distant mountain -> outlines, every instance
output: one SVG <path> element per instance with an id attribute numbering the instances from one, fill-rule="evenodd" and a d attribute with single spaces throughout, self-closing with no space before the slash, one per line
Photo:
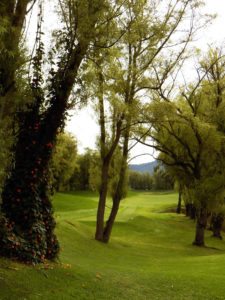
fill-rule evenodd
<path id="1" fill-rule="evenodd" d="M 139 164 L 131 164 L 129 165 L 129 169 L 135 171 L 144 173 L 145 172 L 149 172 L 147 173 L 153 174 L 154 170 L 154 168 L 158 165 L 158 161 L 155 160 L 155 161 L 147 163 Z"/>

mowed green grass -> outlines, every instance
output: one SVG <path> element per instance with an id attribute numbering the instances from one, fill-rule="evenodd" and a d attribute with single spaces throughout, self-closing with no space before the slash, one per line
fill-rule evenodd
<path id="1" fill-rule="evenodd" d="M 4 259 L 0 259 L 0 299 L 86 299 L 90 300 L 111 299 L 120 300 L 127 299 L 131 300 L 178 299 L 225 299 L 225 242 L 213 239 L 210 232 L 206 233 L 206 241 L 208 248 L 198 248 L 191 245 L 194 237 L 194 222 L 181 215 L 169 212 L 176 206 L 177 198 L 176 193 L 166 193 L 130 192 L 127 199 L 122 201 L 120 211 L 113 232 L 111 241 L 108 245 L 100 243 L 94 240 L 95 221 L 97 202 L 97 196 L 87 192 L 82 192 L 71 194 L 57 194 L 54 199 L 55 214 L 57 222 L 57 233 L 62 248 L 58 263 L 33 266 L 27 266 Z M 107 207 L 111 205 L 109 200 Z"/>

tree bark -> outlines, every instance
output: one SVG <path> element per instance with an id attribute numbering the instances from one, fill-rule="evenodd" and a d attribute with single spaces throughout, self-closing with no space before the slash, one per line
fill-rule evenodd
<path id="1" fill-rule="evenodd" d="M 191 217 L 189 218 L 195 220 L 196 218 L 196 209 L 193 203 L 187 203 L 185 206 L 185 211 L 186 209 L 185 213 L 187 217 Z"/>
<path id="2" fill-rule="evenodd" d="M 178 215 L 179 214 L 181 213 L 181 208 L 182 198 L 182 194 L 181 187 L 179 187 L 178 202 L 176 211 Z"/>
<path id="3" fill-rule="evenodd" d="M 195 239 L 193 243 L 193 245 L 200 246 L 200 247 L 205 246 L 204 235 L 205 229 L 207 225 L 207 210 L 202 208 L 197 214 L 196 228 L 196 232 Z"/>
<path id="4" fill-rule="evenodd" d="M 191 203 L 186 203 L 185 206 L 185 215 L 188 217 L 190 217 L 191 213 Z"/>
<path id="5" fill-rule="evenodd" d="M 52 152 L 53 145 L 50 143 L 42 145 L 42 136 L 41 123 L 34 109 L 23 114 L 23 121 L 20 129 L 15 151 L 15 164 L 10 176 L 6 181 L 3 188 L 2 197 L 2 211 L 7 221 L 2 220 L 4 228 L 9 224 L 11 229 L 10 235 L 7 230 L 0 233 L 0 253 L 5 256 L 14 257 L 24 261 L 31 261 L 36 263 L 42 261 L 46 258 L 50 259 L 55 258 L 59 250 L 59 246 L 54 233 L 55 222 L 53 218 L 53 214 L 52 205 L 48 195 L 48 165 Z M 14 243 L 10 243 L 10 236 L 14 236 Z"/>
<path id="6" fill-rule="evenodd" d="M 103 164 L 101 172 L 101 183 L 99 197 L 98 207 L 97 212 L 96 231 L 95 235 L 95 239 L 99 241 L 103 241 L 104 227 L 104 223 L 105 209 L 106 201 L 108 186 L 108 181 L 109 165 L 110 161 L 108 161 L 104 163 Z"/>
<path id="7" fill-rule="evenodd" d="M 211 222 L 212 229 L 213 233 L 213 237 L 217 238 L 222 239 L 221 230 L 222 232 L 222 227 L 224 222 L 224 218 L 223 214 L 213 214 Z"/>
<path id="8" fill-rule="evenodd" d="M 129 151 L 128 147 L 130 130 L 130 126 L 128 126 L 125 131 L 123 146 L 123 152 L 121 166 L 119 175 L 119 179 L 117 184 L 116 189 L 113 195 L 113 205 L 111 210 L 110 215 L 106 223 L 104 230 L 103 242 L 108 243 L 110 239 L 111 234 L 114 223 L 119 209 L 120 202 L 123 197 L 124 188 L 126 175 L 127 167 L 127 163 L 128 151 Z"/>
<path id="9" fill-rule="evenodd" d="M 99 200 L 97 212 L 97 217 L 96 228 L 95 239 L 103 242 L 104 236 L 104 224 L 105 210 L 106 200 L 108 188 L 109 174 L 109 170 L 113 155 L 119 142 L 119 140 L 121 133 L 122 119 L 120 119 L 117 123 L 116 130 L 116 134 L 111 146 L 107 154 L 103 150 L 102 152 L 106 156 L 102 158 L 101 179 L 100 191 L 99 196 Z"/>
<path id="10" fill-rule="evenodd" d="M 192 205 L 191 203 L 190 212 L 190 218 L 193 220 L 197 219 L 196 218 L 196 208 L 193 203 Z"/>
<path id="11" fill-rule="evenodd" d="M 106 223 L 106 225 L 104 229 L 103 240 L 103 242 L 108 243 L 110 238 L 113 226 L 119 209 L 120 200 L 119 202 L 117 198 L 117 200 L 113 200 L 113 205 L 111 210 L 110 215 Z"/>

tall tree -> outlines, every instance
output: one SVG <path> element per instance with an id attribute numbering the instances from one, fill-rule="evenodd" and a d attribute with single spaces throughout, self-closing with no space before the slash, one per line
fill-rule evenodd
<path id="1" fill-rule="evenodd" d="M 14 161 L 10 176 L 5 183 L 2 194 L 2 211 L 4 215 L 1 221 L 3 229 L 0 236 L 1 254 L 18 258 L 22 260 L 38 262 L 45 258 L 52 259 L 56 257 L 59 250 L 58 241 L 53 232 L 55 224 L 52 214 L 52 206 L 48 194 L 48 167 L 58 130 L 64 126 L 65 113 L 69 107 L 71 93 L 81 64 L 86 55 L 89 48 L 94 39 L 98 24 L 104 23 L 108 16 L 106 10 L 108 6 L 105 0 L 83 1 L 76 0 L 72 1 L 60 1 L 63 26 L 55 35 L 57 39 L 56 56 L 52 60 L 52 67 L 50 71 L 47 89 L 47 94 L 43 87 L 43 75 L 41 67 L 43 60 L 43 46 L 41 40 L 41 27 L 39 27 L 39 35 L 37 41 L 37 51 L 34 61 L 34 71 L 31 85 L 34 99 L 28 110 L 19 114 L 19 128 L 15 148 Z"/>
<path id="2" fill-rule="evenodd" d="M 141 122 L 139 113 L 142 100 L 154 90 L 160 90 L 167 79 L 172 70 L 182 62 L 187 46 L 191 39 L 192 35 L 196 29 L 196 20 L 194 20 L 192 13 L 197 7 L 200 2 L 191 3 L 188 1 L 172 1 L 166 8 L 162 8 L 158 1 L 150 1 L 127 1 L 124 5 L 126 12 L 124 16 L 124 21 L 127 25 L 127 32 L 121 40 L 122 57 L 120 63 L 123 76 L 119 80 L 121 88 L 120 96 L 123 100 L 124 111 L 123 130 L 121 133 L 122 149 L 122 160 L 120 163 L 119 178 L 112 197 L 113 203 L 111 211 L 103 232 L 103 241 L 108 242 L 110 237 L 114 222 L 119 209 L 120 202 L 124 196 L 124 188 L 126 184 L 127 163 L 130 147 L 129 142 L 136 123 Z M 187 16 L 191 24 L 180 40 L 176 40 L 177 33 L 182 25 Z M 170 58 L 168 55 L 168 50 L 170 53 Z"/>
<path id="3" fill-rule="evenodd" d="M 154 141 L 153 145 L 160 153 L 159 158 L 169 167 L 185 186 L 185 193 L 194 205 L 196 212 L 196 232 L 193 244 L 200 246 L 204 246 L 204 231 L 206 227 L 208 215 L 219 207 L 224 203 L 225 182 L 224 163 L 224 133 L 220 126 L 220 117 L 224 116 L 224 93 L 222 87 L 224 83 L 223 68 L 219 72 L 220 79 L 212 82 L 210 74 L 213 70 L 219 70 L 218 66 L 223 66 L 223 60 L 217 55 L 215 55 L 203 63 L 200 63 L 208 67 L 202 68 L 203 74 L 199 74 L 201 79 L 196 84 L 189 86 L 189 92 L 183 92 L 179 99 L 172 101 L 167 98 L 167 102 L 159 100 L 153 103 L 149 106 L 148 114 L 153 117 L 151 121 L 152 127 L 148 134 Z"/>

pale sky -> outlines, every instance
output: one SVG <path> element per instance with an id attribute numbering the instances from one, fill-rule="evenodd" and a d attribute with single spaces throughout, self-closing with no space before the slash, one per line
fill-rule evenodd
<path id="1" fill-rule="evenodd" d="M 99 133 L 99 129 L 97 123 L 97 119 L 93 111 L 89 108 L 85 108 L 81 110 L 75 110 L 73 114 L 71 111 L 70 115 L 72 115 L 68 121 L 67 120 L 66 130 L 74 134 L 78 141 L 78 146 L 79 152 L 83 152 L 84 149 L 88 147 L 93 149 L 94 147 L 95 149 L 96 137 Z M 205 0 L 206 5 L 204 11 L 204 12 L 212 14 L 216 13 L 218 15 L 216 19 L 206 30 L 199 35 L 199 39 L 196 43 L 196 46 L 202 50 L 206 50 L 208 45 L 216 45 L 221 46 L 225 41 L 225 0 Z M 147 153 L 152 154 L 153 150 L 148 147 L 145 147 L 141 145 L 137 145 L 132 151 L 130 157 L 132 157 L 143 153 Z M 48 27 L 54 27 L 54 24 L 57 20 L 49 14 L 48 19 L 45 25 L 44 32 L 48 32 Z M 154 160 L 149 156 L 144 156 L 137 159 L 133 159 L 132 163 L 139 163 L 148 162 Z M 35 18 L 32 18 L 31 31 L 34 30 L 36 22 L 35 23 Z M 48 7 L 54 5 L 55 0 L 50 0 L 52 1 L 48 1 Z M 29 39 L 31 35 L 33 34 L 29 34 Z M 28 41 L 31 43 L 33 41 Z M 194 71 L 194 67 L 192 66 L 192 67 Z"/>

